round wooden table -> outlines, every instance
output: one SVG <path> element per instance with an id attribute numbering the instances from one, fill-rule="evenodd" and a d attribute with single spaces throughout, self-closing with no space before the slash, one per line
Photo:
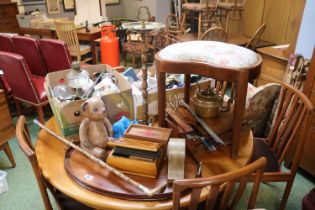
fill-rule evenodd
<path id="1" fill-rule="evenodd" d="M 87 205 L 97 209 L 122 209 L 126 210 L 131 209 L 143 209 L 147 210 L 162 209 L 172 209 L 172 200 L 150 201 L 133 201 L 114 198 L 109 196 L 105 196 L 91 191 L 81 186 L 72 179 L 67 173 L 64 164 L 65 153 L 67 149 L 66 145 L 47 133 L 46 131 L 42 130 L 39 133 L 35 148 L 37 157 L 43 176 L 56 188 L 67 195 Z M 235 159 L 231 159 L 230 154 L 230 147 L 223 147 L 213 152 L 209 153 L 198 152 L 199 156 L 207 155 L 208 157 L 206 162 L 204 162 L 203 172 L 203 176 L 210 176 L 235 170 L 247 164 L 251 156 L 253 145 L 253 137 L 250 130 L 244 130 L 241 135 L 241 146 L 239 156 Z M 54 117 L 46 123 L 47 127 L 60 134 L 60 130 L 59 130 Z M 187 205 L 189 201 L 187 196 L 180 200 L 183 206 Z M 204 192 L 204 198 L 207 192 Z"/>

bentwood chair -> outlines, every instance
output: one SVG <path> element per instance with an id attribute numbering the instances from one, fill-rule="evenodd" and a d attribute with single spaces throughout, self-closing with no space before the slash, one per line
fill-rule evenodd
<path id="1" fill-rule="evenodd" d="M 81 203 L 67 196 L 53 187 L 50 183 L 46 180 L 41 172 L 37 159 L 29 132 L 27 127 L 25 117 L 21 115 L 18 119 L 16 127 L 16 135 L 19 146 L 22 151 L 28 159 L 30 161 L 38 186 L 40 190 L 41 197 L 43 201 L 46 210 L 53 210 L 51 203 L 49 199 L 47 189 L 49 190 L 55 199 L 58 205 L 59 209 L 66 210 L 73 210 L 71 209 L 80 210 L 89 210 L 93 208 L 88 207 Z"/>
<path id="2" fill-rule="evenodd" d="M 63 41 L 59 40 L 51 39 L 39 39 L 37 41 L 42 55 L 47 68 L 48 73 L 57 71 L 61 70 L 70 69 L 71 67 L 72 59 L 69 51 L 66 45 Z"/>
<path id="3" fill-rule="evenodd" d="M 202 40 L 215 41 L 223 42 L 227 42 L 227 38 L 228 38 L 226 31 L 221 27 L 214 27 L 210 28 L 203 33 L 200 39 Z"/>
<path id="4" fill-rule="evenodd" d="M 246 0 L 223 0 L 218 3 L 218 7 L 219 13 L 218 11 L 220 18 L 221 22 L 225 22 L 225 27 L 226 31 L 228 31 L 228 27 L 230 19 L 231 20 L 238 20 L 242 21 L 242 13 L 244 10 L 244 6 L 246 2 Z"/>
<path id="5" fill-rule="evenodd" d="M 265 23 L 263 23 L 257 30 L 253 36 L 251 38 L 249 42 L 245 47 L 254 51 L 255 51 L 258 46 L 260 40 L 262 35 L 266 28 L 267 24 Z"/>
<path id="6" fill-rule="evenodd" d="M 42 55 L 40 52 L 39 47 L 36 41 L 36 39 L 28 37 L 20 36 L 13 36 L 12 39 L 13 44 L 17 54 L 23 56 L 27 63 L 29 67 L 32 74 L 38 76 L 46 76 L 47 72 L 46 66 L 43 59 Z"/>
<path id="7" fill-rule="evenodd" d="M 257 195 L 259 190 L 263 170 L 266 164 L 266 158 L 261 158 L 246 166 L 234 171 L 230 172 L 207 178 L 188 179 L 182 180 L 176 180 L 173 185 L 173 209 L 176 210 L 180 209 L 180 200 L 187 192 L 191 192 L 189 210 L 193 210 L 197 209 L 200 198 L 202 194 L 208 193 L 208 194 L 205 200 L 205 210 L 220 209 L 220 210 L 231 209 L 235 209 L 250 179 L 251 174 L 255 172 L 255 180 L 250 197 L 248 204 L 248 209 L 252 209 L 255 208 Z M 236 191 L 233 195 L 233 192 L 234 187 Z M 239 183 L 238 187 L 236 183 Z"/>
<path id="8" fill-rule="evenodd" d="M 198 3 L 187 3 L 187 2 L 182 4 L 183 16 L 183 22 L 182 26 L 186 25 L 184 23 L 187 17 L 187 14 L 190 12 L 198 13 L 198 38 L 199 40 L 201 36 L 204 31 L 212 26 L 212 22 L 213 24 L 216 20 L 216 14 L 219 1 L 220 0 L 200 0 L 200 2 Z"/>
<path id="9" fill-rule="evenodd" d="M 73 21 L 55 21 L 56 31 L 59 40 L 61 40 L 65 42 L 69 50 L 71 56 L 76 58 L 77 61 L 85 62 L 84 63 L 92 60 L 92 57 L 88 57 L 82 60 L 82 56 L 86 55 L 89 53 L 91 53 L 91 49 L 89 45 L 80 44 L 78 39 L 77 30 L 75 26 Z"/>
<path id="10" fill-rule="evenodd" d="M 183 33 L 183 31 L 181 27 L 181 22 L 180 18 L 179 18 L 174 14 L 170 14 L 165 17 L 165 22 L 164 20 L 166 32 L 171 34 L 175 36 L 176 36 L 181 33 Z"/>
<path id="11" fill-rule="evenodd" d="M 255 160 L 263 156 L 267 158 L 267 164 L 262 179 L 263 182 L 286 182 L 286 185 L 282 199 L 280 209 L 284 210 L 296 175 L 306 139 L 306 135 L 308 130 L 314 108 L 309 99 L 299 90 L 288 84 L 283 83 L 282 86 L 276 113 L 275 121 L 270 135 L 265 139 L 258 138 L 254 139 L 254 148 L 252 160 Z M 294 153 L 288 172 L 281 172 L 281 165 L 289 151 Z"/>
<path id="12" fill-rule="evenodd" d="M 15 50 L 13 45 L 11 36 L 4 34 L 0 34 L 0 51 L 15 53 Z M 12 96 L 12 91 L 7 81 L 6 80 L 4 75 L 0 73 L 0 84 L 5 92 L 7 98 L 10 99 L 14 96 Z"/>
<path id="13" fill-rule="evenodd" d="M 47 105 L 48 101 L 44 86 L 45 79 L 46 78 L 32 75 L 28 66 L 25 60 L 21 55 L 5 52 L 0 52 L 0 69 L 2 69 L 9 85 L 11 87 L 14 98 L 16 105 L 18 116 L 21 112 L 21 103 L 25 103 L 32 106 L 36 107 L 39 115 L 39 121 L 44 123 L 44 117 L 43 106 Z"/>

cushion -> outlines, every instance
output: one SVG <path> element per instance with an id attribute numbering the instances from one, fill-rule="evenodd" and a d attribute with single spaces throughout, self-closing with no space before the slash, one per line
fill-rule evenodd
<path id="1" fill-rule="evenodd" d="M 315 188 L 314 188 L 306 195 L 305 195 L 302 201 L 302 210 L 314 210 L 315 208 Z"/>
<path id="2" fill-rule="evenodd" d="M 46 92 L 44 86 L 45 78 L 43 77 L 36 76 L 32 76 L 31 79 L 34 86 L 35 91 L 38 96 L 40 102 L 43 102 L 48 100 Z"/>
<path id="3" fill-rule="evenodd" d="M 213 41 L 188 41 L 190 42 L 185 42 L 173 44 L 168 46 L 159 52 L 159 57 L 164 60 L 175 61 L 189 61 L 204 62 L 215 66 L 231 68 L 247 68 L 255 64 L 258 60 L 258 55 L 254 52 L 248 49 L 236 45 Z"/>
<path id="4" fill-rule="evenodd" d="M 254 138 L 254 146 L 253 155 L 251 161 L 252 162 L 253 162 L 261 157 L 266 157 L 267 161 L 267 164 L 265 169 L 264 172 L 279 172 L 280 170 L 280 166 L 278 163 L 276 155 L 272 152 L 270 147 L 269 146 L 265 141 L 265 139 L 259 138 Z"/>
<path id="5" fill-rule="evenodd" d="M 245 117 L 246 124 L 252 129 L 254 136 L 262 136 L 266 127 L 268 121 L 270 117 L 271 112 L 275 99 L 277 99 L 279 95 L 280 89 L 280 85 L 275 83 L 271 83 L 255 88 L 248 88 L 246 100 Z"/>

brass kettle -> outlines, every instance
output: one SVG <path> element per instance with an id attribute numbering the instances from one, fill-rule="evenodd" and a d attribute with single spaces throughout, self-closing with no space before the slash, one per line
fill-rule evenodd
<path id="1" fill-rule="evenodd" d="M 194 95 L 193 101 L 196 113 L 199 117 L 204 118 L 212 118 L 217 116 L 218 115 L 223 103 L 223 98 L 209 87 L 208 89 L 202 90 L 198 89 L 200 90 Z"/>

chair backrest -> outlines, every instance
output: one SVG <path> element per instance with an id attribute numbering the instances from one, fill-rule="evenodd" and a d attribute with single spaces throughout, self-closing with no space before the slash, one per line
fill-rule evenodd
<path id="1" fill-rule="evenodd" d="M 181 27 L 181 23 L 177 16 L 174 14 L 170 14 L 165 17 L 165 24 L 166 32 L 169 33 L 176 35 L 182 32 Z"/>
<path id="2" fill-rule="evenodd" d="M 137 15 L 137 19 L 140 21 L 144 20 L 147 21 L 152 21 L 152 17 L 149 9 L 147 6 L 139 6 Z"/>
<path id="3" fill-rule="evenodd" d="M 227 42 L 227 32 L 221 27 L 214 27 L 210 28 L 203 33 L 201 37 L 201 40 L 218 41 L 223 42 Z"/>
<path id="4" fill-rule="evenodd" d="M 11 36 L 4 34 L 0 34 L 0 51 L 15 53 L 15 50 L 13 45 Z"/>
<path id="5" fill-rule="evenodd" d="M 258 192 L 263 170 L 266 164 L 266 158 L 263 157 L 246 166 L 234 171 L 219 175 L 207 178 L 203 178 L 180 180 L 176 180 L 173 185 L 173 209 L 176 210 L 180 208 L 180 198 L 183 197 L 183 193 L 191 193 L 190 201 L 189 210 L 193 210 L 197 209 L 199 201 L 201 196 L 207 196 L 206 200 L 205 209 L 207 210 L 218 209 L 222 210 L 229 209 L 235 209 L 245 189 L 248 182 L 253 172 L 255 177 L 250 198 L 248 202 L 248 209 L 251 209 L 255 207 Z M 234 193 L 232 192 L 235 187 L 236 192 Z M 239 185 L 234 185 L 239 182 Z"/>
<path id="6" fill-rule="evenodd" d="M 314 108 L 312 104 L 305 94 L 299 90 L 289 84 L 283 83 L 281 89 L 280 96 L 276 112 L 276 116 L 274 125 L 270 134 L 267 139 L 267 143 L 268 142 L 272 150 L 277 156 L 279 165 L 282 163 L 285 157 L 289 150 L 294 144 L 294 153 L 292 161 L 291 170 L 297 170 L 297 169 L 301 156 L 306 138 L 306 136 L 309 126 Z M 300 135 L 296 142 L 293 140 L 298 136 L 296 135 Z M 303 121 L 304 125 L 302 126 Z"/>
<path id="7" fill-rule="evenodd" d="M 262 35 L 265 30 L 265 29 L 267 25 L 266 23 L 263 23 L 257 30 L 255 33 L 251 38 L 249 42 L 245 47 L 247 48 L 255 51 Z"/>
<path id="8" fill-rule="evenodd" d="M 36 39 L 28 37 L 20 36 L 13 36 L 12 39 L 13 44 L 17 54 L 19 54 L 23 56 L 28 64 L 33 75 L 41 76 L 45 76 L 47 73 L 46 67 L 41 54 L 39 48 L 37 44 Z"/>
<path id="9" fill-rule="evenodd" d="M 78 39 L 77 31 L 73 21 L 55 21 L 55 25 L 58 38 L 59 39 L 65 42 L 72 56 L 76 56 L 78 61 L 82 60 L 81 59 L 80 50 L 80 45 Z"/>
<path id="10" fill-rule="evenodd" d="M 16 137 L 20 148 L 30 162 L 34 173 L 36 178 L 36 180 L 40 190 L 41 196 L 43 200 L 45 207 L 46 210 L 52 210 L 52 208 L 46 189 L 45 185 L 45 181 L 41 173 L 41 171 L 39 167 L 37 159 L 31 139 L 28 129 L 26 125 L 25 118 L 24 116 L 20 116 L 18 119 L 16 127 Z"/>
<path id="11" fill-rule="evenodd" d="M 6 80 L 11 88 L 14 95 L 14 96 L 27 101 L 34 103 L 38 103 L 40 102 L 39 97 L 36 92 L 33 83 L 30 70 L 29 69 L 28 65 L 25 60 L 21 55 L 5 52 L 0 52 L 0 67 L 4 72 L 4 73 Z"/>
<path id="12" fill-rule="evenodd" d="M 37 40 L 38 44 L 48 71 L 48 72 L 52 72 L 71 68 L 72 59 L 69 51 L 66 45 L 63 41 L 59 40 L 51 39 L 39 39 L 41 40 Z"/>

